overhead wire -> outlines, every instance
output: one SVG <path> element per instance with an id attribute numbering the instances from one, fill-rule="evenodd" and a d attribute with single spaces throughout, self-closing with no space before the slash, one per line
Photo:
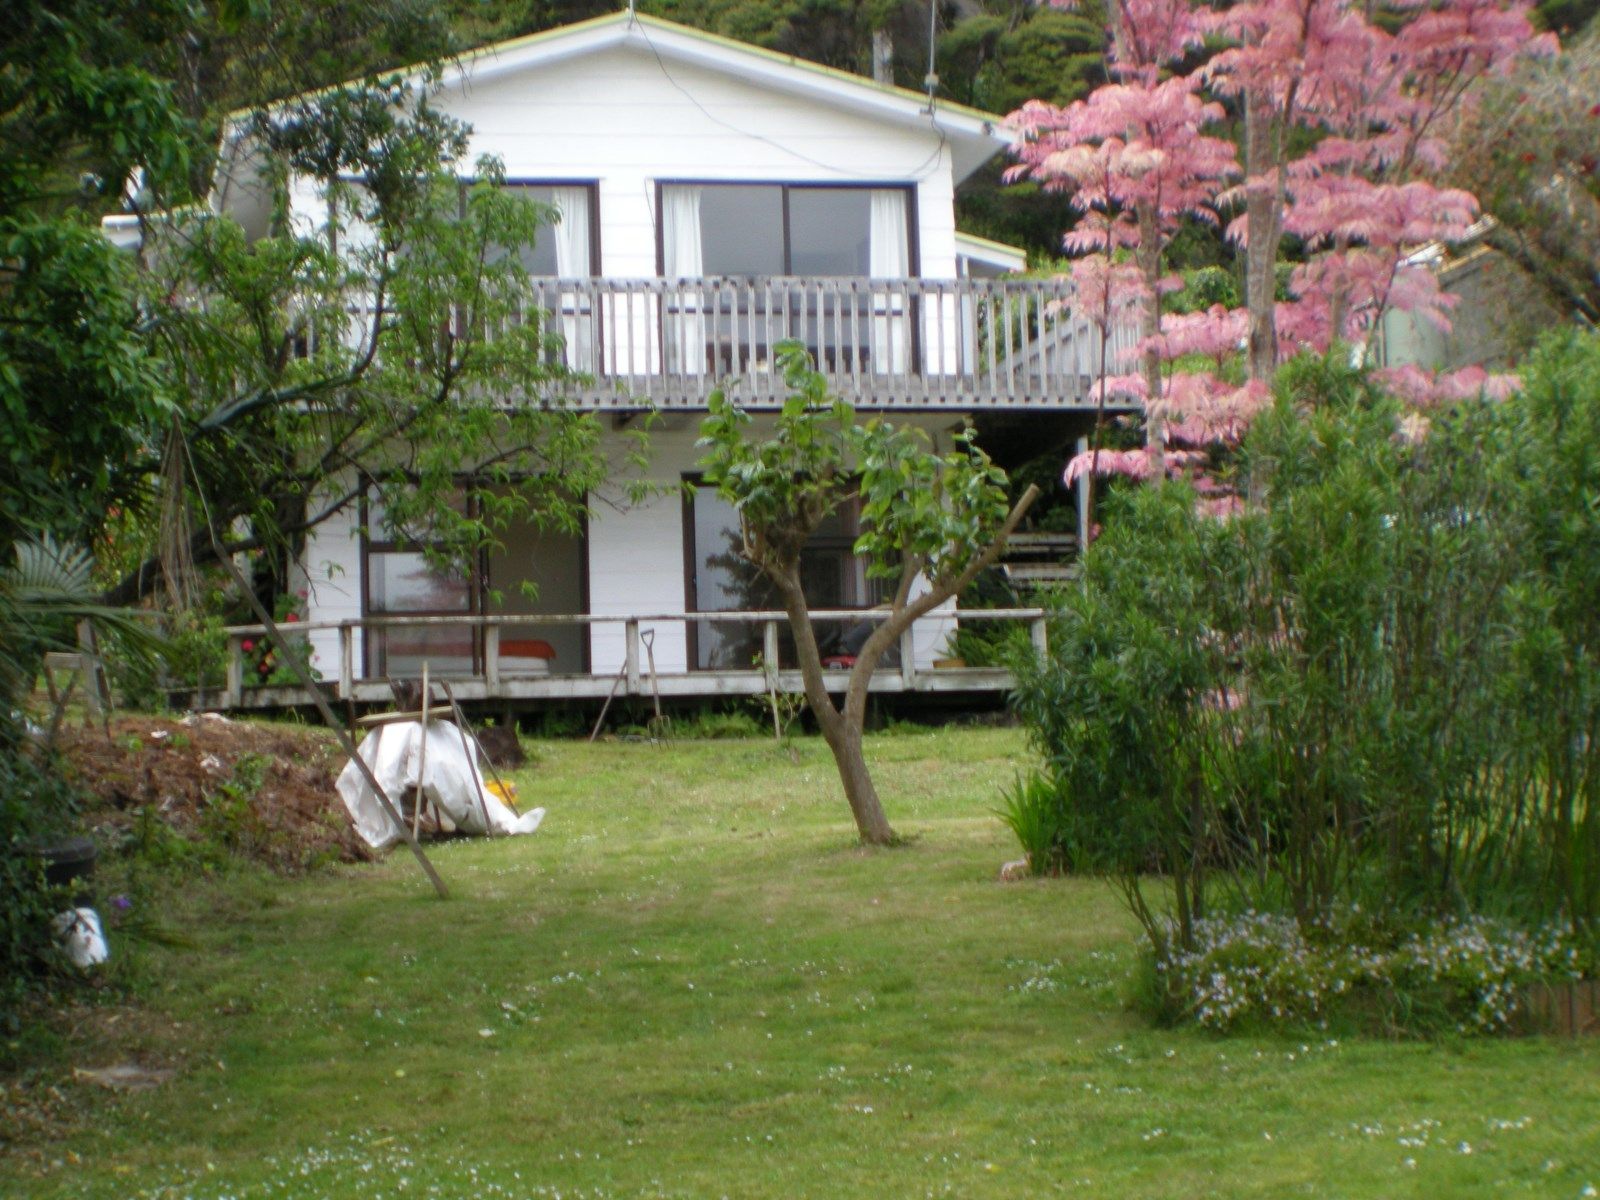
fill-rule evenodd
<path id="1" fill-rule="evenodd" d="M 851 178 L 880 181 L 886 179 L 883 172 L 864 172 L 822 161 L 770 136 L 740 127 L 716 115 L 673 75 L 651 38 L 646 24 L 635 21 L 634 26 L 639 32 L 663 76 L 671 86 L 687 99 L 708 121 L 735 134 L 767 145 L 798 160 L 834 174 Z M 948 135 L 934 112 L 930 87 L 930 101 L 927 113 L 939 140 L 933 151 L 906 174 L 912 183 L 932 177 L 948 146 Z"/>

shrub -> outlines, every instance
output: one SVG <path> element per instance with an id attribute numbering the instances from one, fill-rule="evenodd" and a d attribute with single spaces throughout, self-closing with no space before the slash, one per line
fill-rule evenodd
<path id="1" fill-rule="evenodd" d="M 996 812 L 1017 838 L 1027 858 L 1030 872 L 1036 875 L 1059 873 L 1069 867 L 1070 857 L 1064 840 L 1066 807 L 1055 781 L 1041 773 L 1036 772 L 1024 778 L 1019 776 L 1002 794 L 1002 807 Z"/>
<path id="2" fill-rule="evenodd" d="M 675 720 L 672 727 L 672 735 L 677 738 L 693 740 L 709 740 L 755 738 L 770 736 L 770 725 L 763 725 L 759 715 L 762 710 L 753 701 L 750 709 L 737 707 L 720 710 L 701 710 L 685 719 Z M 761 705 L 765 705 L 767 701 L 765 696 L 758 698 Z"/>
<path id="3" fill-rule="evenodd" d="M 0 1027 L 9 1033 L 15 1030 L 19 1004 L 38 981 L 51 959 L 51 918 L 63 906 L 47 885 L 33 844 L 66 832 L 79 797 L 59 773 L 10 747 L 0 751 Z"/>
<path id="4" fill-rule="evenodd" d="M 1415 923 L 1479 913 L 1530 930 L 1570 921 L 1577 943 L 1593 946 L 1600 924 L 1600 604 L 1600 337 L 1573 335 L 1552 340 L 1530 364 L 1524 394 L 1502 403 L 1467 402 L 1433 414 L 1427 437 L 1416 439 L 1396 403 L 1335 359 L 1298 359 L 1279 374 L 1277 404 L 1252 427 L 1238 460 L 1254 501 L 1227 523 L 1200 517 L 1184 484 L 1136 489 L 1107 503 L 1106 532 L 1085 554 L 1083 587 L 1065 597 L 1051 624 L 1049 652 L 1022 667 L 1014 700 L 1062 797 L 1065 835 L 1113 870 L 1158 954 L 1201 952 L 1200 923 L 1216 908 L 1287 915 L 1306 936 L 1332 913 L 1359 904 Z M 1171 891 L 1153 900 L 1141 876 L 1155 869 Z M 1500 972 L 1487 950 L 1475 966 Z"/>
<path id="5" fill-rule="evenodd" d="M 218 615 L 183 612 L 175 615 L 168 620 L 166 641 L 160 661 L 124 653 L 117 638 L 111 636 L 105 649 L 108 673 L 123 706 L 158 712 L 166 707 L 168 688 L 218 688 L 224 683 L 226 675 L 226 622 Z"/>

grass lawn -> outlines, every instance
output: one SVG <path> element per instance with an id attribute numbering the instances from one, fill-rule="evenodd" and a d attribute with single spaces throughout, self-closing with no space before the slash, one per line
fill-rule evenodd
<path id="1" fill-rule="evenodd" d="M 1545 1039 L 1400 1043 L 1326 1035 L 1233 1038 L 1150 1028 L 1125 1007 L 1134 931 L 1112 892 L 1095 880 L 997 883 L 997 869 L 1016 849 L 991 809 L 1026 752 L 1015 730 L 943 731 L 875 737 L 868 749 L 891 819 L 912 844 L 889 852 L 858 849 L 825 747 L 809 739 L 791 756 L 768 742 L 538 744 L 542 762 L 519 775 L 523 802 L 548 806 L 546 825 L 532 838 L 449 843 L 432 851 L 454 897 L 439 903 L 409 855 L 289 883 L 246 874 L 196 883 L 166 917 L 188 943 L 121 947 L 143 1007 L 96 1016 L 94 1038 L 69 1050 L 70 1065 L 96 1066 L 142 1055 L 178 1065 L 172 1081 L 142 1094 L 93 1093 L 94 1121 L 35 1158 L 0 1159 L 0 1197 L 957 1197 L 1065 1195 L 1147 1197 L 1578 1197 L 1600 1187 L 1600 1042 Z"/>

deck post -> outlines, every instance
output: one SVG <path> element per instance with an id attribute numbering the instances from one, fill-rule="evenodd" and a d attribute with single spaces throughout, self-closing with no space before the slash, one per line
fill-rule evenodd
<path id="1" fill-rule="evenodd" d="M 340 660 L 338 694 L 339 699 L 349 699 L 353 693 L 354 671 L 354 622 L 344 621 L 339 626 Z"/>
<path id="2" fill-rule="evenodd" d="M 228 707 L 235 708 L 242 706 L 243 677 L 243 638 L 238 635 L 228 635 L 226 687 L 226 702 Z"/>
<path id="3" fill-rule="evenodd" d="M 486 688 L 490 697 L 498 697 L 500 689 L 500 639 L 501 629 L 498 622 L 487 622 L 484 627 L 484 656 Z"/>
<path id="4" fill-rule="evenodd" d="M 763 667 L 767 685 L 769 691 L 776 690 L 779 666 L 779 634 L 777 622 L 769 620 L 763 624 L 763 646 L 762 655 Z"/>
<path id="5" fill-rule="evenodd" d="M 900 653 L 900 670 L 902 686 L 906 692 L 914 689 L 916 675 L 914 653 L 914 638 L 915 626 L 913 622 L 902 632 L 899 639 Z"/>
<path id="6" fill-rule="evenodd" d="M 1043 616 L 1032 619 L 1030 623 L 1030 633 L 1033 646 L 1041 658 L 1046 656 L 1048 652 L 1047 622 Z"/>
<path id="7" fill-rule="evenodd" d="M 640 694 L 641 686 L 639 655 L 639 621 L 633 617 L 625 620 L 625 669 L 628 692 L 631 696 Z"/>

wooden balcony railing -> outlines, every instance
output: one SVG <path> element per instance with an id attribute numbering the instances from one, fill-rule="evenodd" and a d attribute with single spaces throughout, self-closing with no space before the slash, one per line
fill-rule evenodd
<path id="1" fill-rule="evenodd" d="M 703 408 L 711 390 L 724 386 L 749 408 L 777 407 L 787 394 L 774 355 L 778 344 L 792 339 L 807 347 L 834 389 L 861 407 L 1058 408 L 1091 407 L 1090 386 L 1102 366 L 1101 336 L 1093 323 L 1069 310 L 1067 286 L 1061 280 L 885 279 L 806 277 L 709 277 L 683 280 L 586 278 L 536 280 L 535 289 L 550 331 L 561 337 L 565 365 L 580 377 L 569 388 L 568 399 L 579 406 L 606 409 Z M 1128 327 L 1114 329 L 1105 360 L 1115 372 L 1119 353 L 1137 337 Z M 358 328 L 366 315 L 357 304 L 349 310 Z"/>

